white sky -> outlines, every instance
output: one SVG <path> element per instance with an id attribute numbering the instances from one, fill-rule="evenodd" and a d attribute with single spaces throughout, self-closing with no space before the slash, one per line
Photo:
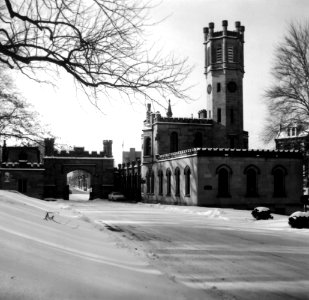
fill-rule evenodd
<path id="1" fill-rule="evenodd" d="M 195 84 L 192 94 L 196 101 L 188 104 L 171 97 L 172 108 L 174 117 L 196 117 L 199 110 L 205 108 L 206 102 L 206 87 L 204 69 L 203 27 L 207 27 L 209 22 L 215 22 L 215 30 L 221 30 L 222 20 L 228 20 L 229 24 L 228 29 L 234 31 L 235 21 L 240 21 L 245 27 L 245 66 L 244 87 L 244 129 L 249 131 L 249 148 L 260 148 L 265 147 L 259 139 L 259 135 L 264 122 L 265 109 L 263 103 L 263 93 L 271 81 L 270 71 L 276 45 L 282 38 L 290 21 L 308 21 L 309 0 L 162 0 L 160 5 L 151 11 L 151 16 L 156 21 L 168 16 L 163 22 L 151 28 L 151 32 L 147 35 L 152 43 L 161 44 L 164 51 L 168 53 L 173 52 L 181 57 L 188 57 L 189 63 L 195 66 L 194 70 L 189 79 L 189 84 Z M 127 151 L 133 147 L 140 151 L 143 121 L 145 117 L 145 107 L 139 104 L 131 105 L 117 96 L 117 101 L 106 99 L 104 95 L 101 99 L 105 115 L 100 112 L 92 106 L 81 92 L 77 93 L 73 82 L 63 74 L 57 83 L 57 89 L 36 83 L 23 77 L 17 76 L 17 83 L 25 97 L 31 102 L 42 116 L 45 122 L 49 124 L 54 135 L 58 137 L 57 142 L 75 146 L 84 146 L 87 151 L 103 151 L 103 139 L 113 139 L 113 151 L 116 164 L 120 163 L 122 150 Z M 159 107 L 154 107 L 155 111 L 159 110 L 163 116 L 165 112 Z"/>

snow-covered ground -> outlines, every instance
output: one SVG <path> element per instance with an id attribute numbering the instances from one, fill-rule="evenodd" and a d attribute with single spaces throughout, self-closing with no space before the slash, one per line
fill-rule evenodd
<path id="1" fill-rule="evenodd" d="M 0 299 L 180 299 L 309 299 L 308 289 L 309 283 L 309 229 L 294 229 L 288 226 L 288 216 L 274 215 L 274 219 L 256 221 L 248 211 L 228 209 L 174 206 L 168 206 L 157 204 L 142 204 L 118 203 L 99 200 L 84 202 L 59 200 L 51 202 L 47 202 L 22 195 L 18 193 L 0 190 Z M 45 219 L 46 212 L 50 212 L 49 219 Z"/>

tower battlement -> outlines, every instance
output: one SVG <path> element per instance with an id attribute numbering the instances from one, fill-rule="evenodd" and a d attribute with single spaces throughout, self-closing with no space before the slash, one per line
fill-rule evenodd
<path id="1" fill-rule="evenodd" d="M 220 37 L 225 36 L 227 36 L 233 38 L 238 38 L 242 39 L 243 42 L 244 40 L 245 25 L 243 27 L 239 21 L 235 22 L 235 29 L 234 31 L 230 31 L 226 28 L 228 28 L 228 21 L 223 19 L 222 24 L 222 30 L 220 31 L 216 31 L 215 33 L 214 28 L 215 26 L 213 22 L 209 23 L 209 26 L 203 28 L 204 38 L 205 42 L 206 42 L 211 39 Z"/>
<path id="2" fill-rule="evenodd" d="M 228 30 L 228 21 L 222 20 L 222 30 L 215 31 L 215 25 L 212 21 L 208 26 L 203 29 L 204 36 L 205 56 L 205 69 L 207 92 L 206 108 L 208 117 L 213 119 L 216 122 L 226 127 L 227 133 L 227 138 L 230 142 L 230 148 L 246 148 L 247 141 L 243 134 L 243 87 L 244 65 L 244 36 L 245 28 L 239 21 L 235 22 L 235 31 Z"/>

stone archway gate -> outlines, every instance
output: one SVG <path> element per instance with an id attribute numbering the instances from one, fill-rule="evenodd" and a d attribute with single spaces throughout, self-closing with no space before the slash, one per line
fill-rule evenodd
<path id="1" fill-rule="evenodd" d="M 72 171 L 77 170 L 82 170 L 88 172 L 91 176 L 91 185 L 92 191 L 89 199 L 102 198 L 107 198 L 107 195 L 113 190 L 114 178 L 114 160 L 112 156 L 112 141 L 108 140 L 103 140 L 104 151 L 99 153 L 95 152 L 85 152 L 83 147 L 75 147 L 73 151 L 68 152 L 64 151 L 58 152 L 54 150 L 53 139 L 45 140 L 44 170 L 44 183 L 43 198 L 69 199 L 69 190 L 67 184 L 67 174 Z"/>

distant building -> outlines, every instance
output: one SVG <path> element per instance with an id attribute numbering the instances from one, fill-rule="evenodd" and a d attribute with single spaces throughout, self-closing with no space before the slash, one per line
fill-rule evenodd
<path id="1" fill-rule="evenodd" d="M 135 148 L 130 148 L 130 150 L 128 151 L 123 151 L 122 154 L 122 163 L 126 163 L 134 161 L 141 160 L 141 151 L 136 151 Z"/>
<path id="2" fill-rule="evenodd" d="M 276 150 L 300 150 L 303 154 L 303 186 L 308 192 L 309 184 L 309 137 L 308 130 L 305 130 L 303 126 L 294 124 L 292 124 L 285 128 L 280 130 L 276 139 L 275 138 Z"/>

